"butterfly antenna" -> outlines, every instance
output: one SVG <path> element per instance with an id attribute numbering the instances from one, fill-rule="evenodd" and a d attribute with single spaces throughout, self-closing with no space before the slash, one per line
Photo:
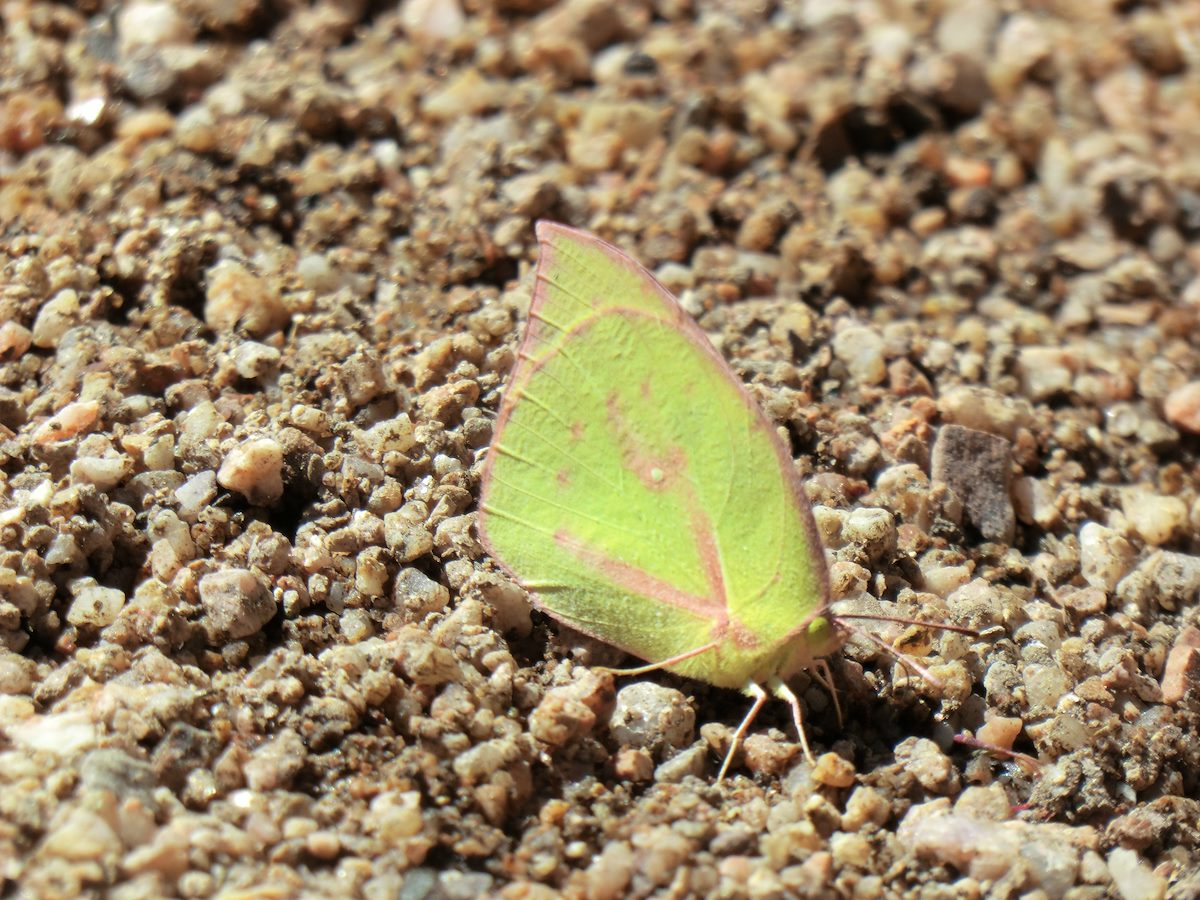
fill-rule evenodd
<path id="1" fill-rule="evenodd" d="M 1042 766 L 1041 762 L 1030 755 L 988 742 L 964 732 L 960 734 L 956 734 L 953 739 L 955 742 L 973 749 L 984 750 L 999 755 L 1008 757 L 1037 771 L 1041 770 Z"/>
<path id="2" fill-rule="evenodd" d="M 834 617 L 838 619 L 859 619 L 888 622 L 926 627 L 933 629 L 965 634 L 975 637 L 979 637 L 979 631 L 968 627 L 938 622 L 933 622 L 911 618 L 871 614 L 845 613 L 834 613 Z"/>
<path id="3" fill-rule="evenodd" d="M 868 640 L 893 657 L 903 666 L 921 676 L 928 684 L 939 689 L 944 687 L 944 683 L 913 657 L 898 650 L 871 632 L 847 623 L 847 628 L 853 633 Z"/>
<path id="4" fill-rule="evenodd" d="M 734 733 L 730 746 L 717 777 L 717 785 L 722 782 L 748 729 L 767 699 L 768 695 L 761 685 L 751 682 L 746 686 L 746 691 L 754 700 L 750 709 Z M 801 733 L 803 741 L 803 731 Z"/>

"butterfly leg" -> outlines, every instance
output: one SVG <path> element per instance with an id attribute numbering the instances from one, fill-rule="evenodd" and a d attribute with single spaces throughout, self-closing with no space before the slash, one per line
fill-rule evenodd
<path id="1" fill-rule="evenodd" d="M 754 682 L 750 682 L 745 689 L 746 693 L 755 700 L 735 732 L 729 748 L 718 775 L 717 784 L 721 783 L 749 727 L 766 701 L 768 696 L 762 686 Z"/>
<path id="2" fill-rule="evenodd" d="M 832 700 L 838 725 L 840 731 L 845 725 L 836 687 L 827 660 L 820 658 L 815 661 L 813 668 L 813 674 L 816 679 L 828 692 Z"/>
<path id="3" fill-rule="evenodd" d="M 780 678 L 773 678 L 769 683 L 772 693 L 778 698 L 789 704 L 792 711 L 794 723 L 797 730 L 804 754 L 810 765 L 815 765 L 815 760 L 808 743 L 804 727 L 801 706 L 798 698 L 792 690 Z"/>

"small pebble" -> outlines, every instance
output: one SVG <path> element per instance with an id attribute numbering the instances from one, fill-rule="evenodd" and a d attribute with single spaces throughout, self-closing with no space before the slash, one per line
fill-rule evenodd
<path id="1" fill-rule="evenodd" d="M 365 610 L 355 609 L 345 611 L 339 622 L 339 626 L 342 633 L 350 643 L 358 643 L 372 636 L 374 629 L 370 618 Z"/>
<path id="2" fill-rule="evenodd" d="M 1062 519 L 1058 506 L 1059 492 L 1046 480 L 1021 475 L 1013 481 L 1012 498 L 1015 514 L 1020 521 L 1026 524 L 1035 524 L 1046 530 L 1053 530 Z"/>
<path id="3" fill-rule="evenodd" d="M 216 497 L 217 491 L 217 473 L 207 469 L 192 476 L 180 487 L 175 490 L 175 497 L 179 504 L 178 513 L 181 518 L 188 519 L 194 519 L 204 507 Z"/>
<path id="4" fill-rule="evenodd" d="M 178 12 L 174 4 L 165 0 L 135 0 L 119 11 L 116 22 L 122 54 L 129 54 L 134 48 L 142 45 L 161 46 L 190 44 L 196 35 L 187 19 Z"/>
<path id="5" fill-rule="evenodd" d="M 1159 546 L 1169 541 L 1177 531 L 1186 526 L 1188 519 L 1188 506 L 1180 497 L 1162 495 L 1140 490 L 1129 490 L 1122 494 L 1122 509 L 1133 533 L 1151 546 Z"/>
<path id="6" fill-rule="evenodd" d="M 1166 398 L 1163 405 L 1164 416 L 1170 424 L 1181 430 L 1200 435 L 1200 381 L 1193 381 L 1174 389 Z"/>
<path id="7" fill-rule="evenodd" d="M 830 837 L 830 850 L 836 863 L 840 866 L 851 866 L 862 869 L 868 869 L 872 858 L 873 852 L 870 842 L 864 835 L 838 832 Z"/>
<path id="8" fill-rule="evenodd" d="M 884 509 L 863 507 L 852 511 L 841 528 L 841 537 L 847 542 L 859 545 L 870 561 L 879 561 L 896 549 L 897 535 L 895 520 L 891 513 Z"/>
<path id="9" fill-rule="evenodd" d="M 51 826 L 50 832 L 40 844 L 39 853 L 67 860 L 96 862 L 106 860 L 112 863 L 123 848 L 121 841 L 109 823 L 101 816 L 87 809 L 63 807 L 64 815 L 58 823 Z"/>
<path id="10" fill-rule="evenodd" d="M 432 41 L 442 41 L 452 39 L 460 34 L 465 24 L 465 17 L 458 0 L 404 0 L 400 8 L 400 19 L 406 30 L 416 37 Z"/>
<path id="11" fill-rule="evenodd" d="M 28 350 L 32 343 L 32 332 L 14 320 L 9 320 L 0 325 L 0 360 L 18 359 Z"/>
<path id="12" fill-rule="evenodd" d="M 622 840 L 612 840 L 607 842 L 585 871 L 582 883 L 585 896 L 597 900 L 619 900 L 628 895 L 627 889 L 635 873 L 635 856 L 628 843 Z"/>
<path id="13" fill-rule="evenodd" d="M 223 487 L 243 494 L 253 505 L 270 505 L 279 500 L 284 488 L 282 477 L 283 449 L 275 439 L 263 437 L 244 441 L 229 451 L 216 474 L 217 482 Z"/>
<path id="14" fill-rule="evenodd" d="M 977 730 L 976 737 L 984 743 L 1007 750 L 1011 750 L 1014 742 L 1020 734 L 1023 727 L 1023 720 L 1017 717 L 992 716 Z"/>
<path id="15" fill-rule="evenodd" d="M 1147 557 L 1127 576 L 1118 585 L 1116 594 L 1123 599 L 1143 600 L 1148 603 L 1156 603 L 1166 609 L 1173 610 L 1181 606 L 1193 606 L 1200 597 L 1200 557 L 1170 551 L 1156 550 Z"/>
<path id="16" fill-rule="evenodd" d="M 47 444 L 55 441 L 68 440 L 91 428 L 99 419 L 100 405 L 96 400 L 70 402 L 34 432 L 33 441 L 38 444 Z"/>
<path id="17" fill-rule="evenodd" d="M 944 425 L 939 429 L 931 460 L 931 477 L 950 486 L 961 500 L 968 519 L 986 540 L 1008 543 L 1012 541 L 1015 531 L 1015 515 L 1010 494 L 1011 462 L 1011 444 L 1005 438 L 957 425 Z"/>
<path id="18" fill-rule="evenodd" d="M 337 858 L 341 851 L 341 841 L 336 833 L 328 830 L 318 830 L 308 835 L 305 840 L 305 846 L 308 853 L 318 859 L 327 861 Z"/>
<path id="19" fill-rule="evenodd" d="M 123 481 L 133 471 L 133 463 L 127 455 L 97 457 L 89 456 L 80 457 L 72 462 L 70 468 L 71 477 L 74 481 L 93 485 L 102 492 L 110 491 Z"/>
<path id="20" fill-rule="evenodd" d="M 818 757 L 812 772 L 812 779 L 819 784 L 837 788 L 845 788 L 850 786 L 855 782 L 856 773 L 854 764 L 835 753 L 827 752 Z"/>
<path id="21" fill-rule="evenodd" d="M 280 365 L 281 354 L 276 348 L 253 341 L 248 341 L 238 345 L 233 354 L 235 369 L 242 378 L 256 380 L 264 378 L 274 373 Z"/>
<path id="22" fill-rule="evenodd" d="M 68 288 L 60 291 L 42 306 L 34 321 L 31 336 L 33 345 L 45 349 L 54 349 L 64 334 L 80 320 L 80 306 L 78 293 L 73 289 Z"/>
<path id="23" fill-rule="evenodd" d="M 655 769 L 654 780 L 660 784 L 677 784 L 689 776 L 703 779 L 708 771 L 708 747 L 702 743 L 681 750 L 666 760 Z"/>
<path id="24" fill-rule="evenodd" d="M 898 763 L 902 764 L 904 770 L 912 775 L 923 788 L 934 793 L 945 794 L 957 793 L 959 789 L 959 778 L 958 773 L 952 762 L 933 741 L 922 738 L 907 738 L 896 747 L 895 756 Z"/>
<path id="25" fill-rule="evenodd" d="M 947 864 L 977 879 L 997 879 L 1007 873 L 1018 862 L 1021 843 L 1018 833 L 1002 824 L 980 820 L 953 813 L 935 805 L 937 801 L 910 808 L 897 832 L 901 843 L 922 858 Z M 932 807 L 931 812 L 922 807 Z"/>
<path id="26" fill-rule="evenodd" d="M 1033 421 L 1032 409 L 1024 399 L 1005 396 L 990 389 L 976 386 L 960 385 L 951 388 L 939 397 L 937 403 L 938 413 L 945 421 L 965 427 L 998 435 L 1013 440 L 1016 436 L 1018 429 L 1031 425 Z"/>
<path id="27" fill-rule="evenodd" d="M 650 752 L 643 748 L 623 747 L 614 756 L 614 771 L 617 776 L 628 781 L 639 782 L 649 781 L 654 772 L 654 759 Z"/>
<path id="28" fill-rule="evenodd" d="M 879 826 L 884 825 L 891 816 L 891 806 L 887 799 L 874 787 L 860 785 L 854 789 L 847 801 L 841 824 L 842 829 L 851 833 L 856 832 L 869 823 Z"/>
<path id="29" fill-rule="evenodd" d="M 205 610 L 205 623 L 212 641 L 221 642 L 243 638 L 258 633 L 275 615 L 276 605 L 269 591 L 254 573 L 244 569 L 231 568 L 207 574 L 200 579 L 198 587 L 200 600 Z"/>
<path id="30" fill-rule="evenodd" d="M 757 776 L 777 777 L 785 773 L 790 767 L 793 761 L 801 753 L 801 748 L 795 743 L 777 740 L 768 734 L 755 733 L 747 736 L 742 743 L 741 751 L 745 766 L 750 772 Z"/>
<path id="31" fill-rule="evenodd" d="M 429 614 L 441 611 L 449 603 L 450 593 L 444 585 L 434 581 L 418 569 L 412 568 L 404 568 L 396 576 L 393 586 L 393 603 L 397 610 L 402 612 L 407 620 L 413 622 L 421 621 Z"/>
<path id="32" fill-rule="evenodd" d="M 284 729 L 256 749 L 242 768 L 246 783 L 250 790 L 260 792 L 287 788 L 304 767 L 308 756 L 304 741 L 294 730 Z"/>
<path id="33" fill-rule="evenodd" d="M 1087 522 L 1082 527 L 1079 534 L 1081 574 L 1088 584 L 1106 591 L 1112 591 L 1131 567 L 1136 556 L 1135 550 L 1119 532 L 1094 522 Z"/>
<path id="34" fill-rule="evenodd" d="M 861 386 L 874 386 L 884 381 L 887 374 L 883 339 L 872 329 L 865 326 L 852 325 L 837 331 L 833 341 L 833 351 L 836 357 L 844 363 L 854 383 Z"/>
<path id="35" fill-rule="evenodd" d="M 1181 630 L 1168 655 L 1161 683 L 1163 702 L 1169 705 L 1176 705 L 1196 683 L 1200 682 L 1200 630 L 1189 624 Z"/>
<path id="36" fill-rule="evenodd" d="M 1110 851 L 1107 858 L 1108 870 L 1118 895 L 1124 900 L 1161 900 L 1167 895 L 1168 883 L 1149 866 L 1136 851 L 1119 847 Z"/>
<path id="37" fill-rule="evenodd" d="M 1043 401 L 1070 390 L 1073 380 L 1072 359 L 1069 354 L 1057 348 L 1047 347 L 1029 347 L 1021 350 L 1018 355 L 1016 368 L 1024 395 L 1034 402 Z"/>
<path id="38" fill-rule="evenodd" d="M 611 674 L 598 675 L 580 669 L 574 682 L 549 690 L 529 716 L 529 733 L 539 741 L 555 749 L 566 746 L 591 732 L 600 716 L 609 713 L 615 700 Z"/>
<path id="39" fill-rule="evenodd" d="M 647 681 L 633 683 L 622 688 L 617 692 L 616 703 L 609 721 L 609 727 L 614 739 L 623 746 L 647 749 L 653 752 L 668 748 L 680 748 L 692 742 L 695 726 L 695 711 L 684 695 L 676 690 Z"/>
<path id="40" fill-rule="evenodd" d="M 82 579 L 71 586 L 74 597 L 67 614 L 67 621 L 76 626 L 98 629 L 106 627 L 115 621 L 126 601 L 125 593 L 118 589 L 101 586 L 91 577 Z"/>
<path id="41" fill-rule="evenodd" d="M 284 328 L 290 319 L 290 314 L 277 293 L 264 278 L 253 273 L 242 264 L 232 260 L 223 260 L 207 271 L 207 285 L 204 317 L 207 324 L 217 332 L 231 332 L 241 328 L 251 336 L 259 337 Z"/>

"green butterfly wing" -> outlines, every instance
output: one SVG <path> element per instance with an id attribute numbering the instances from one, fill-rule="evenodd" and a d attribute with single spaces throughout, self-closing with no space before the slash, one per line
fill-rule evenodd
<path id="1" fill-rule="evenodd" d="M 808 506 L 789 456 L 772 426 L 691 318 L 651 275 L 615 248 L 580 231 L 539 222 L 541 253 L 528 333 L 502 405 L 484 470 L 478 530 L 487 550 L 552 616 L 652 663 L 672 659 L 711 644 L 712 649 L 670 668 L 717 685 L 741 688 L 783 673 L 809 660 L 803 630 L 828 605 L 827 571 Z"/>

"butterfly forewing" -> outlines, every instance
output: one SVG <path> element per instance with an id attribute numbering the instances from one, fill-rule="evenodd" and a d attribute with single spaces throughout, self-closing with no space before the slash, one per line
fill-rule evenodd
<path id="1" fill-rule="evenodd" d="M 520 361 L 508 388 L 485 470 L 479 529 L 488 549 L 555 617 L 654 663 L 683 654 L 716 640 L 726 640 L 719 652 L 680 664 L 677 670 L 714 683 L 742 688 L 746 680 L 770 676 L 757 671 L 756 650 L 781 641 L 826 605 L 824 566 L 808 510 L 788 456 L 771 426 L 693 322 L 649 275 L 606 243 L 555 226 L 539 267 L 539 284 L 576 295 L 585 284 L 624 293 L 593 302 L 557 322 L 571 321 Z M 563 316 L 572 305 L 546 299 Z"/>

